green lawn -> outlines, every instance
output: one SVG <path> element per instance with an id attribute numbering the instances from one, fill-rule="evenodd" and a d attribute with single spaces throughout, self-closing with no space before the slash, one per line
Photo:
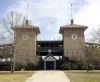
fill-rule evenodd
<path id="1" fill-rule="evenodd" d="M 25 80 L 26 80 L 30 77 L 31 77 L 34 72 L 35 71 L 27 71 L 21 72 L 21 71 L 13 73 L 15 74 L 10 74 L 10 72 L 2 71 L 0 71 L 0 82 L 25 82 Z"/>
<path id="2" fill-rule="evenodd" d="M 87 73 L 86 71 L 77 71 L 73 70 L 75 71 L 65 71 L 65 73 L 70 80 L 72 82 L 100 82 L 100 70 L 98 71 L 94 70 L 96 71 L 91 71 Z"/>
<path id="3" fill-rule="evenodd" d="M 91 71 L 87 73 L 86 71 L 78 71 L 72 70 L 74 71 L 64 71 L 66 75 L 67 75 L 71 82 L 100 82 L 100 71 L 96 71 L 95 69 L 95 71 Z M 19 71 L 14 73 L 15 74 L 10 74 L 10 72 L 4 71 L 0 71 L 0 82 L 25 82 L 28 78 L 32 76 L 32 73 L 33 75 L 35 71 L 22 71 L 24 72 Z"/>

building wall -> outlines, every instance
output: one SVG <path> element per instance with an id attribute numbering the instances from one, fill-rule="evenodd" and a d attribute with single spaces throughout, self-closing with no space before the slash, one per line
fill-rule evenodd
<path id="1" fill-rule="evenodd" d="M 37 64 L 38 62 L 38 57 L 36 55 L 36 36 L 37 38 L 36 33 L 37 32 L 32 29 L 29 29 L 25 28 L 27 29 L 16 29 L 15 32 L 15 60 L 18 64 L 19 63 L 23 65 L 27 65 L 29 63 Z M 25 37 L 26 37 L 28 36 L 28 37 L 26 40 Z"/>
<path id="2" fill-rule="evenodd" d="M 76 58 L 74 59 L 80 60 L 80 58 L 84 59 L 85 58 L 84 47 L 84 30 L 82 29 L 65 29 L 64 32 L 63 36 L 64 42 L 64 56 L 71 58 Z M 77 39 L 75 40 L 72 39 L 72 34 L 76 34 L 77 35 Z"/>
<path id="3" fill-rule="evenodd" d="M 13 48 L 9 47 L 5 46 L 7 47 L 2 46 L 4 47 L 0 47 L 0 58 L 7 58 L 11 57 L 12 59 L 13 55 Z"/>

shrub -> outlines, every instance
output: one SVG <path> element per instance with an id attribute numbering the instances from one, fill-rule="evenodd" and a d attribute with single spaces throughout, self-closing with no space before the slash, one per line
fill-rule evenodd
<path id="1" fill-rule="evenodd" d="M 89 62 L 87 70 L 88 69 L 89 70 L 93 70 L 94 69 L 94 65 L 90 63 Z"/>
<path id="2" fill-rule="evenodd" d="M 80 70 L 86 70 L 87 68 L 87 66 L 85 62 L 83 61 L 78 61 L 77 65 L 77 69 Z"/>
<path id="3" fill-rule="evenodd" d="M 71 64 L 71 70 L 77 70 L 77 66 L 74 62 L 74 64 Z"/>
<path id="4" fill-rule="evenodd" d="M 23 66 L 17 63 L 15 63 L 15 69 L 16 71 L 20 71 L 21 69 L 22 67 L 23 69 Z"/>
<path id="5" fill-rule="evenodd" d="M 70 63 L 65 63 L 61 65 L 61 69 L 64 70 L 70 70 L 71 68 L 71 67 Z"/>
<path id="6" fill-rule="evenodd" d="M 33 64 L 34 63 L 30 63 L 24 67 L 26 68 L 24 69 L 29 70 L 37 70 L 38 68 L 38 66 Z"/>

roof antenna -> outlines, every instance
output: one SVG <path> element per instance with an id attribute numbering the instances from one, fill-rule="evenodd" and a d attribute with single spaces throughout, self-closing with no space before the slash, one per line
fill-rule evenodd
<path id="1" fill-rule="evenodd" d="M 71 24 L 73 24 L 74 23 L 73 18 L 73 13 L 72 10 L 73 12 L 72 7 L 73 6 L 71 2 Z"/>
<path id="2" fill-rule="evenodd" d="M 28 25 L 29 24 L 28 15 L 29 4 L 27 4 L 27 14 L 26 25 Z"/>

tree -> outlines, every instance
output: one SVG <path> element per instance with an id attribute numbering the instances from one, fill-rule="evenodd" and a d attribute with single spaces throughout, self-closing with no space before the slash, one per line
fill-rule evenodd
<path id="1" fill-rule="evenodd" d="M 27 18 L 18 12 L 14 11 L 11 11 L 7 13 L 5 17 L 6 18 L 1 18 L 0 21 L 0 26 L 3 26 L 1 27 L 0 28 L 1 28 L 3 33 L 0 32 L 0 42 L 2 43 L 4 41 L 7 43 L 14 43 L 14 33 L 11 27 L 23 25 L 25 25 Z M 12 60 L 14 61 L 11 61 L 11 73 L 13 73 L 15 68 L 15 63 L 14 59 L 15 61 L 14 54 L 14 45 L 12 45 L 12 49 L 13 49 L 12 53 L 13 57 Z M 8 35 L 5 35 L 6 34 Z M 6 39 L 6 40 L 5 41 L 5 39 Z M 5 44 L 5 43 L 4 42 L 4 44 Z"/>
<path id="2" fill-rule="evenodd" d="M 2 32 L 0 32 L 0 44 L 4 44 L 6 39 L 6 38 Z"/>
<path id="3" fill-rule="evenodd" d="M 97 29 L 93 29 L 92 33 L 90 34 L 92 35 L 90 41 L 98 43 L 100 43 L 100 27 L 99 25 Z"/>
<path id="4" fill-rule="evenodd" d="M 25 25 L 27 19 L 24 15 L 23 17 L 23 14 L 20 13 L 15 11 L 11 11 L 7 13 L 4 19 L 3 17 L 0 21 L 1 26 L 2 24 L 2 31 L 3 29 L 5 33 L 2 34 L 8 33 L 6 37 L 7 37 L 7 41 L 11 43 L 15 42 L 14 41 L 14 33 L 11 27 L 23 25 Z"/>
<path id="5" fill-rule="evenodd" d="M 87 55 L 88 56 L 87 58 L 88 58 L 87 64 L 88 63 L 88 71 L 93 68 L 93 65 L 94 65 L 95 68 L 100 65 L 100 60 L 99 60 L 100 59 L 100 49 L 99 46 L 100 46 L 100 26 L 99 25 L 97 29 L 93 29 L 91 33 L 91 39 L 88 41 L 93 42 L 94 44 L 93 43 L 91 47 L 87 47 L 88 50 L 88 54 Z M 96 43 L 96 44 L 95 43 Z M 98 64 L 99 63 L 99 64 Z M 93 65 L 92 64 L 93 64 Z"/>

